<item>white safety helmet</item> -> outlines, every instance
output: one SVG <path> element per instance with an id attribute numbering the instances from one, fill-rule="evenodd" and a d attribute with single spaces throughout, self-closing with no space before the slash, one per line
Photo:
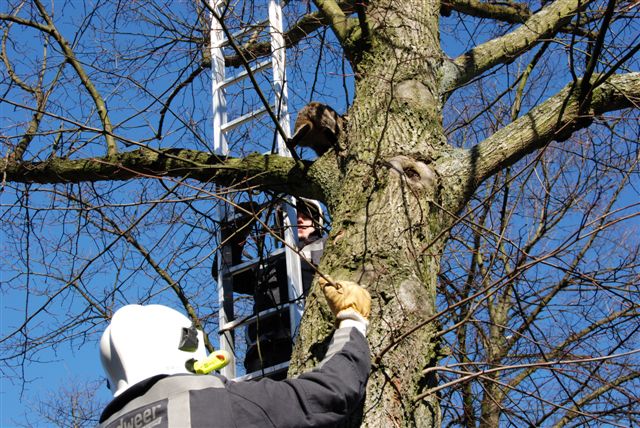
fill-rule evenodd
<path id="1" fill-rule="evenodd" d="M 315 225 L 318 229 L 322 229 L 324 225 L 323 210 L 321 204 L 316 200 L 305 198 L 299 197 L 296 201 L 296 209 L 304 213 L 313 220 Z"/>
<path id="2" fill-rule="evenodd" d="M 191 359 L 199 360 L 207 357 L 202 331 L 193 328 L 192 323 L 185 315 L 171 308 L 160 305 L 127 305 L 116 311 L 110 324 L 102 335 L 100 346 L 100 354 L 103 367 L 109 379 L 109 385 L 114 397 L 119 395 L 138 382 L 156 375 L 163 374 L 169 375 L 190 372 L 184 364 Z"/>

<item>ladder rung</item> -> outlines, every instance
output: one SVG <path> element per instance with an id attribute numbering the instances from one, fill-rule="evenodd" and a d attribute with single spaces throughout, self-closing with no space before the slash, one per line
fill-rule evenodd
<path id="1" fill-rule="evenodd" d="M 272 308 L 261 311 L 257 314 L 237 319 L 229 322 L 223 325 L 219 330 L 219 334 L 223 334 L 238 327 L 252 322 L 259 318 L 263 318 L 267 316 L 280 311 L 284 309 L 288 308 L 289 304 L 285 303 Z"/>
<path id="2" fill-rule="evenodd" d="M 235 32 L 231 35 L 232 39 L 234 40 L 247 34 L 255 30 L 262 31 L 269 25 L 269 18 L 262 21 L 249 26 L 247 26 L 242 29 Z M 226 39 L 224 39 L 221 44 L 222 47 L 229 45 L 229 41 Z"/>
<path id="3" fill-rule="evenodd" d="M 267 112 L 267 109 L 263 107 L 263 108 L 254 111 L 239 117 L 223 125 L 222 126 L 222 132 L 228 132 L 256 117 L 257 117 Z M 273 106 L 270 107 L 273 109 Z"/>
<path id="4" fill-rule="evenodd" d="M 255 378 L 264 376 L 275 372 L 280 371 L 289 367 L 290 363 L 288 361 L 279 364 L 249 373 L 234 379 L 234 381 L 241 381 L 250 380 Z"/>
<path id="5" fill-rule="evenodd" d="M 222 89 L 238 81 L 247 77 L 248 73 L 246 69 L 239 73 L 224 80 L 220 86 Z M 266 60 L 251 67 L 251 72 L 254 73 L 262 70 L 272 65 L 272 60 Z"/>
<path id="6" fill-rule="evenodd" d="M 250 216 L 255 214 L 257 214 L 250 211 L 249 210 L 249 214 L 243 211 L 236 211 L 232 216 L 228 216 L 223 220 L 223 224 L 228 224 L 241 219 L 244 217 Z"/>
<path id="7" fill-rule="evenodd" d="M 280 248 L 270 253 L 266 258 L 255 258 L 239 264 L 232 267 L 227 270 L 228 274 L 233 275 L 243 272 L 261 262 L 265 262 L 285 252 L 285 248 Z"/>

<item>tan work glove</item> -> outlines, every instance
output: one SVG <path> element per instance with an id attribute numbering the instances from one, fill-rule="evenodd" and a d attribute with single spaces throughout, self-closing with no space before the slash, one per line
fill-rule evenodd
<path id="1" fill-rule="evenodd" d="M 370 313 L 371 301 L 370 293 L 355 282 L 340 280 L 342 281 L 335 281 L 330 278 L 331 283 L 324 278 L 320 277 L 319 282 L 329 306 L 331 310 L 340 324 L 340 327 L 351 326 L 355 326 L 365 333 L 368 325 L 368 318 Z"/>

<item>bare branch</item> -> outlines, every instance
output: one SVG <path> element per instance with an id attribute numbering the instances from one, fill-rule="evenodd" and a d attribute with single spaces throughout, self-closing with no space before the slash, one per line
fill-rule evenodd
<path id="1" fill-rule="evenodd" d="M 299 42 L 318 29 L 330 24 L 328 19 L 322 12 L 314 12 L 304 16 L 284 32 L 285 47 L 289 48 L 296 45 Z M 259 42 L 257 43 L 250 43 L 240 47 L 242 55 L 238 54 L 225 57 L 225 65 L 232 67 L 238 67 L 242 66 L 242 57 L 250 59 L 254 59 L 270 54 L 270 42 Z M 210 67 L 210 57 L 203 62 L 203 67 Z"/>
<path id="2" fill-rule="evenodd" d="M 193 150 L 170 149 L 164 150 L 139 149 L 131 152 L 119 153 L 110 157 L 73 160 L 53 158 L 45 162 L 22 163 L 10 162 L 6 165 L 6 173 L 7 181 L 18 182 L 47 183 L 93 182 L 155 177 L 187 177 L 205 182 L 211 181 L 226 186 L 242 183 L 265 189 L 318 199 L 323 199 L 324 191 L 313 179 L 316 171 L 311 162 L 305 161 L 296 163 L 293 159 L 274 155 L 250 155 L 244 158 L 232 158 L 222 159 L 212 154 Z M 324 180 L 328 178 L 325 173 Z"/>
<path id="3" fill-rule="evenodd" d="M 633 372 L 624 376 L 620 376 L 607 383 L 581 399 L 571 408 L 567 410 L 566 415 L 558 422 L 554 426 L 554 428 L 562 428 L 579 416 L 579 410 L 591 402 L 599 398 L 604 394 L 616 388 L 625 383 L 640 377 L 640 372 Z"/>
<path id="4" fill-rule="evenodd" d="M 48 39 L 43 44 L 43 52 L 41 69 L 37 85 L 31 86 L 19 77 L 14 68 L 9 58 L 6 46 L 7 41 L 11 24 L 7 24 L 2 38 L 1 47 L 1 57 L 10 78 L 18 87 L 31 94 L 35 100 L 36 104 L 32 118 L 24 134 L 18 142 L 12 155 L 15 161 L 21 161 L 23 156 L 37 132 L 44 114 L 46 104 L 50 94 L 61 75 L 65 64 L 60 65 L 48 91 L 43 91 L 43 77 L 47 67 L 47 57 Z"/>
<path id="5" fill-rule="evenodd" d="M 472 378 L 484 376 L 491 373 L 512 370 L 516 370 L 535 367 L 535 368 L 548 367 L 556 365 L 579 364 L 589 362 L 593 362 L 614 359 L 636 354 L 640 352 L 640 350 L 635 350 L 618 354 L 576 359 L 566 360 L 546 361 L 542 362 L 521 364 L 499 367 L 483 370 L 476 372 L 460 372 L 465 376 L 449 383 L 452 384 L 463 382 Z M 415 402 L 428 394 L 432 394 L 451 385 L 443 384 L 413 398 Z M 451 370 L 451 369 L 439 367 L 433 367 L 425 370 L 426 372 L 444 370 Z M 515 388 L 512 384 L 508 386 Z"/>
<path id="6" fill-rule="evenodd" d="M 569 0 L 557 0 L 530 17 L 522 26 L 504 36 L 493 39 L 474 48 L 450 62 L 448 72 L 452 74 L 444 83 L 443 93 L 450 91 L 468 82 L 496 65 L 510 62 L 520 55 L 536 46 L 540 41 L 553 35 L 569 22 L 577 11 L 587 6 L 591 1 Z"/>
<path id="7" fill-rule="evenodd" d="M 203 71 L 207 69 L 204 64 L 201 64 L 195 68 L 184 81 L 180 82 L 173 90 L 165 102 L 159 114 L 160 118 L 159 120 L 158 129 L 156 133 L 156 139 L 161 139 L 162 137 L 163 126 L 166 113 L 167 113 L 174 98 L 178 95 L 180 91 L 186 87 L 196 79 Z"/>
<path id="8" fill-rule="evenodd" d="M 348 37 L 351 28 L 354 24 L 354 22 L 348 18 L 337 2 L 333 0 L 315 0 L 314 2 L 316 6 L 322 13 L 325 18 L 329 21 L 330 25 L 339 41 L 344 45 Z"/>
<path id="9" fill-rule="evenodd" d="M 442 6 L 446 11 L 447 17 L 450 9 L 470 16 L 482 18 L 489 18 L 511 23 L 522 23 L 531 16 L 528 5 L 523 3 L 509 2 L 491 3 L 485 2 L 481 2 L 477 0 L 442 0 Z"/>
<path id="10" fill-rule="evenodd" d="M 509 2 L 489 3 L 476 0 L 444 0 L 442 3 L 443 9 L 452 10 L 467 15 L 479 18 L 493 19 L 513 24 L 521 24 L 531 17 L 532 13 L 527 3 Z M 593 35 L 582 28 L 569 25 L 560 29 L 559 32 L 576 34 L 589 37 Z"/>
<path id="11" fill-rule="evenodd" d="M 615 0 L 609 0 L 602 22 L 600 30 L 597 37 L 593 51 L 589 54 L 587 66 L 582 79 L 580 89 L 583 95 L 587 94 L 591 88 L 591 78 L 596 69 L 596 66 L 600 59 L 600 57 L 603 47 L 605 38 L 614 13 Z"/>
<path id="12" fill-rule="evenodd" d="M 640 73 L 630 73 L 612 76 L 606 83 L 595 89 L 588 116 L 579 115 L 581 102 L 575 86 L 569 85 L 552 97 L 509 125 L 503 128 L 484 141 L 469 150 L 464 150 L 464 160 L 459 158 L 454 161 L 464 171 L 467 176 L 469 190 L 473 189 L 497 171 L 513 164 L 526 155 L 545 146 L 553 140 L 564 141 L 575 131 L 589 126 L 594 116 L 608 112 L 639 105 L 640 89 Z M 451 166 L 451 159 L 443 162 Z"/>
<path id="13" fill-rule="evenodd" d="M 195 309 L 189 300 L 183 288 L 178 281 L 174 280 L 168 272 L 160 266 L 158 262 L 154 259 L 150 253 L 131 232 L 131 229 L 123 229 L 112 219 L 103 213 L 99 208 L 89 207 L 93 210 L 98 212 L 103 220 L 107 222 L 113 229 L 113 233 L 118 236 L 122 236 L 129 243 L 141 254 L 144 259 L 154 270 L 168 285 L 175 293 L 187 313 L 198 329 L 203 330 L 202 324 Z M 209 340 L 208 335 L 204 334 L 205 345 L 211 353 L 214 349 Z M 75 198 L 73 198 L 76 202 L 86 204 Z"/>
<path id="14" fill-rule="evenodd" d="M 112 135 L 113 130 L 107 110 L 106 105 L 99 92 L 92 82 L 81 63 L 75 55 L 69 43 L 56 28 L 52 20 L 39 0 L 34 0 L 42 18 L 46 21 L 47 26 L 39 28 L 52 36 L 56 41 L 62 50 L 67 60 L 75 70 L 83 85 L 89 93 L 93 100 L 104 128 L 105 135 L 105 139 L 107 146 L 107 157 L 117 153 L 117 147 L 116 142 Z"/>

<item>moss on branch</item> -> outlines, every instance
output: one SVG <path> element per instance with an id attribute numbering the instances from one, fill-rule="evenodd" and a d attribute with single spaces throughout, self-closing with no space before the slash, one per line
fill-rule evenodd
<path id="1" fill-rule="evenodd" d="M 42 162 L 19 162 L 3 160 L 0 169 L 4 174 L 6 181 L 12 182 L 48 184 L 126 180 L 141 178 L 188 178 L 204 182 L 213 182 L 225 186 L 241 185 L 319 199 L 325 199 L 326 186 L 334 180 L 327 179 L 325 168 L 314 168 L 313 163 L 306 161 L 296 162 L 292 159 L 275 155 L 266 155 L 252 154 L 243 158 L 222 158 L 207 152 L 183 149 L 171 149 L 161 150 L 139 149 L 134 151 L 119 153 L 110 156 L 75 159 L 52 158 Z"/>

